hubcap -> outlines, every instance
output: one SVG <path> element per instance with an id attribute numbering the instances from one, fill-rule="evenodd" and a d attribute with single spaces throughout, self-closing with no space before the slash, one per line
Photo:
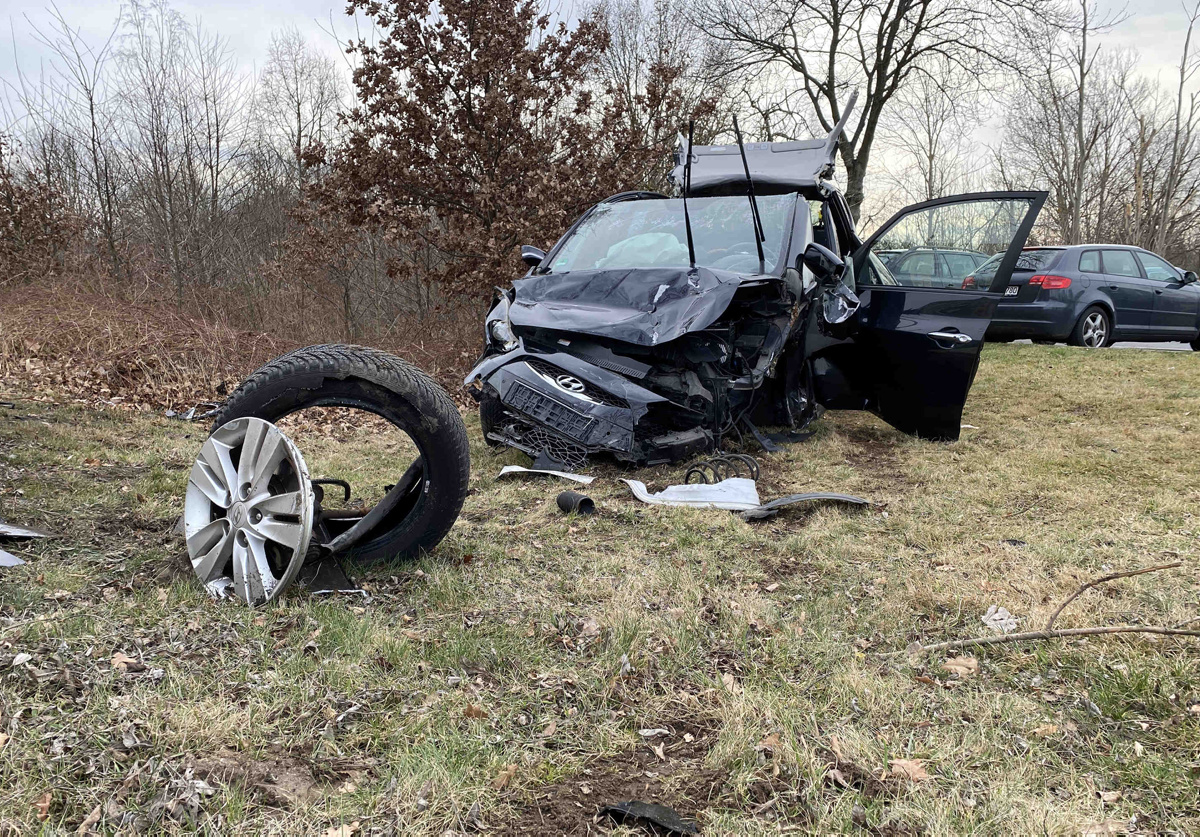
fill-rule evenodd
<path id="1" fill-rule="evenodd" d="M 1105 316 L 1099 312 L 1093 312 L 1086 317 L 1083 324 L 1082 334 L 1083 342 L 1086 347 L 1093 348 L 1101 347 L 1105 344 L 1107 335 L 1107 324 Z"/>
<path id="2" fill-rule="evenodd" d="M 307 467 L 297 447 L 271 422 L 249 417 L 234 420 L 217 429 L 205 442 L 191 472 L 185 501 L 184 524 L 187 547 L 193 568 L 210 593 L 219 598 L 232 593 L 253 607 L 272 600 L 282 593 L 299 572 L 311 538 L 313 502 Z"/>

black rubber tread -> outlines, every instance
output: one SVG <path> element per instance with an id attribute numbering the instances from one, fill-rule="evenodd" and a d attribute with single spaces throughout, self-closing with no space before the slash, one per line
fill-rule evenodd
<path id="1" fill-rule="evenodd" d="M 1102 312 L 1108 321 L 1108 333 L 1104 344 L 1101 348 L 1109 347 L 1114 341 L 1114 319 L 1107 309 L 1100 305 L 1091 305 L 1080 314 L 1068 340 L 1070 346 L 1083 347 L 1082 330 L 1084 320 L 1092 310 Z"/>
<path id="2" fill-rule="evenodd" d="M 433 548 L 445 537 L 461 511 L 469 486 L 469 443 L 461 416 L 446 391 L 417 367 L 395 356 L 379 350 L 354 345 L 328 344 L 301 348 L 270 361 L 250 375 L 227 399 L 214 418 L 213 430 L 236 417 L 255 416 L 273 422 L 289 414 L 309 407 L 337 405 L 358 407 L 376 413 L 409 434 L 421 452 L 426 464 L 426 489 L 415 507 L 393 528 L 349 550 L 346 557 L 360 561 L 374 561 L 413 555 Z"/>

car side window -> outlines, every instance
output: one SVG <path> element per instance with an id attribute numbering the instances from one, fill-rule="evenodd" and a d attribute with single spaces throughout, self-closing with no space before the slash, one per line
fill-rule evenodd
<path id="1" fill-rule="evenodd" d="M 1079 262 L 1079 272 L 1085 272 L 1097 273 L 1101 272 L 1099 251 L 1093 250 L 1082 252 Z"/>
<path id="2" fill-rule="evenodd" d="M 1181 279 L 1179 272 L 1165 260 L 1152 254 L 1143 252 L 1136 252 L 1136 257 L 1144 269 L 1148 279 L 1164 282 L 1177 282 Z"/>
<path id="3" fill-rule="evenodd" d="M 897 267 L 897 271 L 912 276 L 931 280 L 935 274 L 935 264 L 933 254 L 927 252 L 913 254 L 903 259 Z"/>
<path id="4" fill-rule="evenodd" d="M 1107 274 L 1128 277 L 1141 278 L 1141 273 L 1132 252 L 1124 250 L 1107 250 L 1102 252 L 1103 272 Z"/>
<path id="5" fill-rule="evenodd" d="M 947 268 L 946 280 L 956 284 L 951 285 L 955 287 L 961 286 L 962 279 L 971 274 L 977 266 L 976 259 L 966 254 L 943 254 L 943 258 Z"/>

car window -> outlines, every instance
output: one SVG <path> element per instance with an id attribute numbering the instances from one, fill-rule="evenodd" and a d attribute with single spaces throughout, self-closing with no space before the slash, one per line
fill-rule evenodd
<path id="1" fill-rule="evenodd" d="M 934 259 L 932 253 L 915 253 L 899 259 L 893 269 L 893 274 L 902 273 L 912 276 L 931 278 L 935 275 Z"/>
<path id="2" fill-rule="evenodd" d="M 1099 251 L 1093 250 L 1089 250 L 1081 254 L 1079 262 L 1079 270 L 1082 272 L 1090 272 L 1097 273 L 1101 272 Z"/>
<path id="3" fill-rule="evenodd" d="M 906 209 L 873 237 L 870 250 L 876 259 L 858 260 L 861 267 L 857 278 L 860 285 L 890 284 L 885 276 L 878 274 L 875 267 L 887 251 L 902 251 L 903 255 L 892 258 L 887 265 L 892 278 L 898 285 L 949 290 L 970 290 L 978 293 L 980 282 L 973 282 L 964 287 L 966 277 L 974 272 L 977 280 L 989 258 L 1006 251 L 1027 215 L 1031 202 L 1025 198 L 973 197 L 919 208 Z M 941 272 L 936 272 L 937 258 L 943 259 Z M 996 276 L 993 268 L 987 282 Z"/>
<path id="4" fill-rule="evenodd" d="M 1165 260 L 1152 254 L 1144 252 L 1136 252 L 1136 256 L 1144 269 L 1148 278 L 1152 280 L 1166 282 L 1177 282 L 1180 278 L 1179 272 Z"/>
<path id="5" fill-rule="evenodd" d="M 1107 274 L 1128 277 L 1140 277 L 1141 273 L 1132 253 L 1125 250 L 1107 250 L 1102 253 L 1103 272 Z"/>
<path id="6" fill-rule="evenodd" d="M 665 267 L 685 267 L 690 263 L 682 199 L 644 199 L 597 205 L 560 244 L 554 254 L 550 269 L 555 273 L 583 270 Z M 697 265 L 736 272 L 758 272 L 758 259 L 754 239 L 754 225 L 748 200 L 743 197 L 690 198 L 688 204 Z M 797 201 L 796 194 L 762 196 L 757 201 L 765 239 L 763 246 L 768 271 L 779 260 L 781 247 L 785 242 L 786 224 Z M 803 203 L 798 209 L 807 216 Z"/>
<path id="7" fill-rule="evenodd" d="M 957 280 L 957 284 L 961 284 L 961 280 L 974 271 L 977 265 L 976 259 L 968 254 L 942 254 L 943 258 L 947 267 L 948 273 L 945 278 L 952 281 Z"/>

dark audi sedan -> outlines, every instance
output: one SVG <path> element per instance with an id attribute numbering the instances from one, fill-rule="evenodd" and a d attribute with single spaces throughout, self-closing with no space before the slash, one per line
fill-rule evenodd
<path id="1" fill-rule="evenodd" d="M 1026 338 L 1039 342 L 1067 342 L 1081 347 L 1100 348 L 1119 340 L 1186 342 L 1200 352 L 1200 285 L 1194 272 L 1180 270 L 1153 253 L 1134 247 L 1111 245 L 1078 245 L 1067 247 L 1033 247 L 1023 249 L 985 338 L 997 342 Z M 992 279 L 1000 256 L 994 256 L 964 279 L 962 288 L 988 287 Z"/>

